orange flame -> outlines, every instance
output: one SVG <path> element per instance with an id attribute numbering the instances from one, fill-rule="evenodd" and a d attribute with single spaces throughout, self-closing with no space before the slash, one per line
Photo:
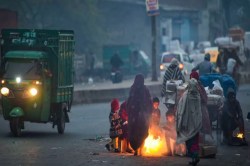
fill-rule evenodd
<path id="1" fill-rule="evenodd" d="M 163 153 L 166 153 L 166 142 L 164 134 L 158 129 L 158 131 L 156 131 L 157 129 L 151 129 L 153 128 L 149 129 L 149 134 L 147 138 L 145 140 L 144 145 L 142 151 L 142 155 L 145 156 L 162 156 Z"/>

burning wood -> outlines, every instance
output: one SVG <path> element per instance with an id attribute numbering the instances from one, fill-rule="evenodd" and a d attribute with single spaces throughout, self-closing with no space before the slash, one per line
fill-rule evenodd
<path id="1" fill-rule="evenodd" d="M 157 128 L 150 128 L 149 130 L 149 134 L 144 143 L 144 145 L 142 151 L 142 155 L 145 156 L 162 156 L 163 153 L 166 153 L 166 142 L 164 133 L 163 133 L 159 127 Z"/>

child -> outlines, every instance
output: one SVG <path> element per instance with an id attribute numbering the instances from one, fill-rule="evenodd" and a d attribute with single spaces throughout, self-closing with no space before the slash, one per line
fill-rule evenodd
<path id="1" fill-rule="evenodd" d="M 160 123 L 160 119 L 161 115 L 159 107 L 159 104 L 160 102 L 158 97 L 154 97 L 153 100 L 153 105 L 151 117 L 149 130 L 151 134 L 153 134 L 155 138 L 156 138 L 161 135 L 161 130 L 159 125 Z"/>
<path id="2" fill-rule="evenodd" d="M 121 124 L 121 119 L 119 115 L 119 111 L 120 107 L 119 104 L 119 100 L 117 99 L 113 99 L 111 102 L 111 111 L 109 115 L 110 127 L 110 138 L 112 139 L 110 143 L 106 144 L 105 146 L 110 152 L 110 146 L 114 148 L 114 152 L 119 153 L 120 151 L 118 147 L 118 143 L 119 137 L 122 133 Z"/>
<path id="3" fill-rule="evenodd" d="M 161 115 L 159 107 L 159 99 L 158 97 L 154 97 L 153 100 L 153 107 L 151 119 L 151 125 L 159 126 L 160 120 Z"/>
<path id="4" fill-rule="evenodd" d="M 176 126 L 175 119 L 175 115 L 174 111 L 170 110 L 166 112 L 166 122 L 167 120 L 166 128 L 166 141 L 167 145 L 168 153 L 169 156 L 173 156 L 175 154 L 175 150 L 176 138 L 177 137 L 176 133 L 176 129 L 175 124 Z"/>
<path id="5" fill-rule="evenodd" d="M 166 113 L 166 121 L 167 121 L 165 129 L 166 130 L 165 135 L 166 133 L 166 139 L 167 149 L 168 153 L 165 155 L 169 156 L 173 156 L 175 155 L 184 156 L 186 153 L 186 147 L 184 143 L 180 144 L 176 144 L 177 135 L 176 130 L 176 120 L 175 109 L 169 109 Z"/>
<path id="6" fill-rule="evenodd" d="M 126 106 L 127 102 L 125 101 L 121 104 L 119 114 L 121 118 L 122 122 L 121 124 L 122 128 L 122 133 L 119 138 L 120 138 L 121 142 L 121 148 L 120 148 L 122 153 L 126 152 L 125 151 L 129 153 L 133 153 L 133 151 L 131 147 L 130 146 L 128 138 L 128 116 Z"/>

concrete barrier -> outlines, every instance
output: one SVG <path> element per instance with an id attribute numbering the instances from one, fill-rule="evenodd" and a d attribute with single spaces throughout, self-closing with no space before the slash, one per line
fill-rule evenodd
<path id="1" fill-rule="evenodd" d="M 122 101 L 128 98 L 130 89 L 130 87 L 124 87 L 126 88 L 107 89 L 99 89 L 80 90 L 74 91 L 74 97 L 73 104 L 93 103 L 108 102 L 112 100 L 113 98 L 117 98 L 121 101 Z M 160 84 L 157 84 L 153 85 L 146 85 L 148 88 L 152 97 L 157 96 L 159 97 L 160 95 L 161 90 L 161 86 Z"/>

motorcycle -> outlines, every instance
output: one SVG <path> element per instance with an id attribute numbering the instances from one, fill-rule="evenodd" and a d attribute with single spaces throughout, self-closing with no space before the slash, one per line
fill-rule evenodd
<path id="1" fill-rule="evenodd" d="M 118 83 L 122 82 L 123 78 L 122 72 L 118 69 L 112 69 L 110 76 L 110 78 L 113 84 L 114 83 Z"/>

